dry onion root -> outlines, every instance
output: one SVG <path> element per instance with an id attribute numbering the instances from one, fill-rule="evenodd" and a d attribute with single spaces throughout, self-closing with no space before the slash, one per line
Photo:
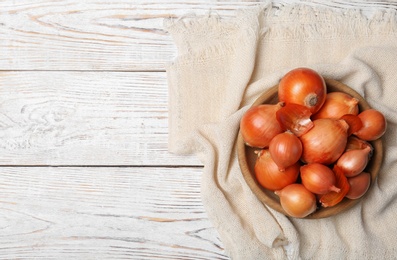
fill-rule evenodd
<path id="1" fill-rule="evenodd" d="M 345 93 L 341 92 L 332 92 L 327 94 L 325 103 L 324 104 L 317 113 L 313 115 L 313 119 L 328 118 L 338 119 L 347 114 L 356 115 L 358 114 L 359 110 L 358 106 L 359 100 Z"/>
<path id="2" fill-rule="evenodd" d="M 326 99 L 326 93 L 327 91 L 325 82 L 323 78 L 320 74 L 313 70 L 308 68 L 298 68 L 290 71 L 284 75 L 279 84 L 278 95 L 280 102 L 299 104 L 308 107 L 312 114 L 316 113 L 323 105 Z"/>
<path id="3" fill-rule="evenodd" d="M 279 103 L 271 105 L 262 105 L 249 109 L 240 121 L 240 129 L 244 142 L 248 145 L 254 147 L 260 147 L 254 169 L 255 175 L 260 185 L 266 189 L 274 191 L 279 196 L 281 205 L 287 214 L 292 217 L 303 218 L 316 211 L 317 204 L 323 207 L 333 207 L 345 199 L 360 199 L 367 191 L 371 182 L 371 175 L 365 171 L 373 152 L 373 148 L 370 142 L 383 136 L 386 131 L 387 124 L 384 115 L 379 111 L 371 109 L 360 112 L 357 99 L 347 94 L 340 92 L 327 93 L 323 78 L 313 70 L 304 68 L 299 68 L 289 72 L 281 79 L 278 91 Z"/>

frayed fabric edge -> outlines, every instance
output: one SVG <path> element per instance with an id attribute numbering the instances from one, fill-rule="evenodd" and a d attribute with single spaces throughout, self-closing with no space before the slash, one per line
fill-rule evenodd
<path id="1" fill-rule="evenodd" d="M 224 18 L 219 15 L 216 11 L 209 10 L 206 15 L 198 15 L 194 13 L 188 13 L 180 17 L 176 18 L 167 18 L 163 20 L 163 26 L 165 30 L 172 34 L 176 33 L 183 33 L 194 34 L 196 30 L 204 30 L 208 31 L 208 28 L 222 24 L 223 27 L 226 24 L 234 28 L 240 28 L 252 15 L 256 15 L 261 12 L 271 7 L 270 1 L 268 1 L 254 6 L 248 7 L 244 9 L 239 9 L 235 10 L 235 15 L 231 17 Z"/>
<path id="2" fill-rule="evenodd" d="M 214 13 L 209 13 L 205 16 L 198 16 L 191 14 L 185 16 L 177 19 L 173 18 L 164 20 L 165 28 L 175 34 L 185 33 L 186 32 L 194 34 L 195 30 L 207 30 L 209 26 L 218 26 L 234 28 L 239 32 L 254 33 L 254 37 L 264 37 L 265 41 L 290 40 L 300 39 L 307 40 L 319 38 L 332 38 L 345 36 L 352 37 L 376 37 L 382 35 L 386 35 L 394 37 L 397 33 L 397 10 L 391 8 L 375 10 L 371 17 L 364 16 L 361 11 L 356 9 L 344 10 L 326 7 L 315 7 L 302 4 L 294 4 L 277 7 L 267 4 L 265 5 L 260 5 L 246 9 L 237 11 L 240 14 L 233 18 L 227 18 L 223 19 Z M 228 38 L 225 40 L 220 39 L 214 44 L 207 45 L 200 49 L 192 49 L 184 53 L 179 53 L 175 59 L 165 64 L 165 68 L 167 72 L 178 70 L 178 67 L 197 62 L 207 62 L 218 55 L 229 55 L 235 52 L 237 47 L 243 46 L 247 37 L 238 37 L 238 39 Z M 248 30 L 242 30 L 242 24 L 244 24 Z M 252 30 L 253 27 L 259 28 L 259 31 Z M 254 23 L 262 23 L 259 25 Z M 177 149 L 169 149 L 174 151 Z"/>
<path id="3" fill-rule="evenodd" d="M 225 35 L 225 42 L 230 43 L 230 36 L 233 32 L 228 35 L 228 30 L 241 31 L 242 25 L 246 25 L 248 21 L 256 17 L 260 20 L 261 25 L 259 35 L 269 41 L 300 39 L 325 39 L 345 36 L 348 37 L 370 37 L 388 35 L 397 35 L 397 10 L 392 8 L 386 8 L 374 9 L 373 14 L 369 17 L 363 14 L 359 6 L 355 9 L 345 9 L 332 7 L 307 5 L 302 3 L 277 6 L 267 2 L 246 9 L 236 10 L 236 15 L 232 17 L 222 18 L 215 12 L 210 11 L 205 15 L 200 16 L 193 13 L 190 13 L 178 18 L 165 18 L 163 22 L 164 29 L 173 36 L 178 49 L 178 56 L 165 65 L 168 69 L 176 60 L 183 63 L 189 63 L 189 59 L 193 57 L 188 55 L 199 51 L 202 60 L 220 52 L 229 53 L 235 49 L 229 44 L 223 44 L 221 43 L 207 46 L 203 49 L 185 48 L 187 49 L 179 48 L 183 44 L 174 38 L 183 35 L 206 34 L 211 32 L 211 28 L 222 28 Z M 187 53 L 188 57 L 184 57 Z"/>
<path id="4" fill-rule="evenodd" d="M 345 36 L 356 37 L 371 37 L 381 35 L 397 35 L 397 10 L 393 8 L 385 9 L 375 9 L 371 16 L 365 15 L 359 7 L 356 9 L 349 9 L 347 10 L 339 8 L 322 7 L 322 6 L 315 7 L 303 4 L 295 4 L 279 7 L 274 7 L 266 10 L 263 18 L 263 22 L 268 29 L 264 36 L 272 40 L 305 39 L 316 39 L 320 38 L 325 39 Z"/>
<path id="5" fill-rule="evenodd" d="M 397 34 L 397 10 L 394 8 L 374 8 L 374 12 L 370 16 L 363 13 L 359 6 L 354 9 L 345 9 L 333 7 L 320 6 L 315 6 L 302 3 L 289 4 L 280 6 L 275 6 L 269 2 L 240 10 L 236 10 L 236 16 L 222 19 L 216 12 L 209 11 L 207 15 L 201 16 L 191 13 L 178 18 L 168 18 L 164 19 L 163 24 L 165 29 L 172 34 L 178 34 L 182 33 L 193 34 L 198 30 L 208 30 L 210 27 L 228 24 L 234 28 L 239 28 L 252 15 L 263 13 L 263 17 L 266 29 L 269 28 L 267 36 L 276 39 L 283 38 L 334 37 L 342 35 L 355 35 L 359 36 L 373 34 L 379 35 L 384 34 Z"/>

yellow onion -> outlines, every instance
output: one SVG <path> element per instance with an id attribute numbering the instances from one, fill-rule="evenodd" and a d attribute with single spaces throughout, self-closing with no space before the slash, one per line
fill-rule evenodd
<path id="1" fill-rule="evenodd" d="M 387 124 L 386 120 L 384 116 L 380 111 L 373 109 L 368 109 L 357 115 L 361 119 L 363 126 L 356 132 L 353 134 L 360 138 L 367 141 L 371 141 L 375 140 L 379 138 L 385 133 Z"/>
<path id="2" fill-rule="evenodd" d="M 349 126 L 344 120 L 328 119 L 318 119 L 313 121 L 314 127 L 305 134 L 299 137 L 302 143 L 303 149 L 302 155 L 301 159 L 307 163 L 315 163 L 330 164 L 336 161 L 344 151 L 346 146 L 348 136 L 347 131 Z"/>
<path id="3" fill-rule="evenodd" d="M 275 194 L 279 196 L 280 200 L 280 204 L 287 214 L 293 217 L 299 218 L 303 218 L 314 212 L 316 209 L 316 196 L 304 187 L 302 184 L 295 183 L 290 185 L 289 185 L 282 189 L 275 192 Z"/>
<path id="4" fill-rule="evenodd" d="M 300 170 L 301 174 L 302 184 L 310 191 L 316 194 L 325 194 L 331 191 L 339 192 L 341 190 L 335 186 L 336 179 L 333 171 L 325 165 L 317 163 L 312 163 L 301 166 Z"/>
<path id="5" fill-rule="evenodd" d="M 256 178 L 260 185 L 267 189 L 274 191 L 281 189 L 290 184 L 296 182 L 299 175 L 299 170 L 300 164 L 298 162 L 288 167 L 286 167 L 284 171 L 280 171 L 277 165 L 272 158 L 268 149 L 263 149 L 258 153 L 258 157 L 255 164 L 254 169 L 255 174 Z"/>
<path id="6" fill-rule="evenodd" d="M 354 149 L 344 152 L 337 161 L 335 165 L 339 166 L 344 173 L 346 177 L 352 177 L 357 175 L 363 171 L 367 165 L 369 160 L 370 154 L 372 151 L 370 146 L 368 146 L 362 149 Z"/>
<path id="7" fill-rule="evenodd" d="M 240 122 L 240 131 L 243 139 L 245 143 L 249 146 L 254 147 L 263 148 L 268 146 L 272 138 L 278 134 L 283 132 L 281 127 L 276 118 L 276 112 L 282 107 L 283 103 L 279 102 L 281 103 L 275 104 L 265 104 L 252 107 L 245 112 Z"/>
<path id="8" fill-rule="evenodd" d="M 283 133 L 276 135 L 271 141 L 269 145 L 269 151 L 272 158 L 279 168 L 280 171 L 285 171 L 285 168 L 290 166 L 296 163 L 300 159 L 302 152 L 302 146 L 301 142 L 297 136 L 292 133 L 287 131 Z"/>
<path id="9" fill-rule="evenodd" d="M 283 76 L 279 83 L 278 92 L 278 96 L 280 101 L 287 104 L 292 103 L 301 105 L 305 106 L 309 108 L 311 113 L 317 112 L 324 103 L 326 98 L 327 91 L 325 82 L 323 78 L 320 74 L 313 70 L 309 68 L 297 68 L 290 71 Z"/>
<path id="10" fill-rule="evenodd" d="M 359 112 L 358 104 L 359 100 L 353 97 L 348 94 L 341 92 L 331 92 L 327 94 L 325 102 L 318 112 L 312 116 L 312 120 L 323 118 L 329 118 L 338 119 L 342 117 L 343 115 L 348 114 L 357 115 Z"/>
<path id="11" fill-rule="evenodd" d="M 352 199 L 357 199 L 362 197 L 368 190 L 370 186 L 371 178 L 370 174 L 366 172 L 363 172 L 358 175 L 347 179 L 349 183 L 350 187 L 349 191 L 346 195 L 347 198 Z"/>

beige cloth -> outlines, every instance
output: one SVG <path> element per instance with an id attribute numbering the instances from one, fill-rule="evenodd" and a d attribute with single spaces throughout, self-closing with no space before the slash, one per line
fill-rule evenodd
<path id="1" fill-rule="evenodd" d="M 197 154 L 205 165 L 202 180 L 202 199 L 209 217 L 219 233 L 227 254 L 233 259 L 394 259 L 397 255 L 397 53 L 397 16 L 394 10 L 379 10 L 369 18 L 358 11 L 335 10 L 301 5 L 277 8 L 267 5 L 236 12 L 236 17 L 220 18 L 215 15 L 200 17 L 185 17 L 177 20 L 167 19 L 164 24 L 172 36 L 178 49 L 178 57 L 167 66 L 169 90 L 169 108 L 170 118 L 169 151 L 180 154 Z M 289 218 L 265 206 L 258 201 L 244 181 L 238 165 L 235 143 L 241 116 L 257 97 L 268 88 L 276 84 L 282 75 L 291 69 L 300 66 L 307 66 L 319 71 L 323 76 L 336 79 L 352 87 L 365 97 L 373 107 L 383 112 L 387 118 L 388 126 L 384 139 L 386 145 L 384 162 L 378 178 L 362 202 L 346 212 L 325 219 L 311 220 Z"/>

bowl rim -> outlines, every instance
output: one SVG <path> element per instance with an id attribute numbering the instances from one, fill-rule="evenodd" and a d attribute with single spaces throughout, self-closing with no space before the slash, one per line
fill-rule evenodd
<path id="1" fill-rule="evenodd" d="M 266 189 L 260 186 L 256 179 L 252 169 L 250 169 L 247 158 L 247 153 L 252 151 L 253 148 L 248 147 L 243 140 L 240 129 L 239 130 L 237 140 L 237 152 L 238 160 L 241 172 L 248 186 L 255 195 L 262 203 L 279 212 L 287 216 L 289 216 L 281 206 L 278 199 L 274 196 L 270 196 L 266 193 Z M 329 217 L 340 213 L 351 208 L 368 195 L 368 190 L 365 195 L 358 199 L 350 199 L 344 198 L 342 202 L 332 207 L 323 208 L 319 208 L 311 214 L 302 219 L 317 219 Z M 368 142 L 373 146 L 373 153 L 371 159 L 366 168 L 365 171 L 370 170 L 371 180 L 369 190 L 371 189 L 379 173 L 383 160 L 383 142 L 381 137 L 378 140 Z M 358 99 L 360 112 L 372 108 L 365 99 L 356 91 L 343 83 L 333 79 L 328 78 L 324 78 L 327 88 L 327 93 L 338 91 L 344 92 Z M 251 106 L 256 106 L 264 103 L 277 97 L 278 89 L 278 84 L 263 92 L 254 102 Z"/>

